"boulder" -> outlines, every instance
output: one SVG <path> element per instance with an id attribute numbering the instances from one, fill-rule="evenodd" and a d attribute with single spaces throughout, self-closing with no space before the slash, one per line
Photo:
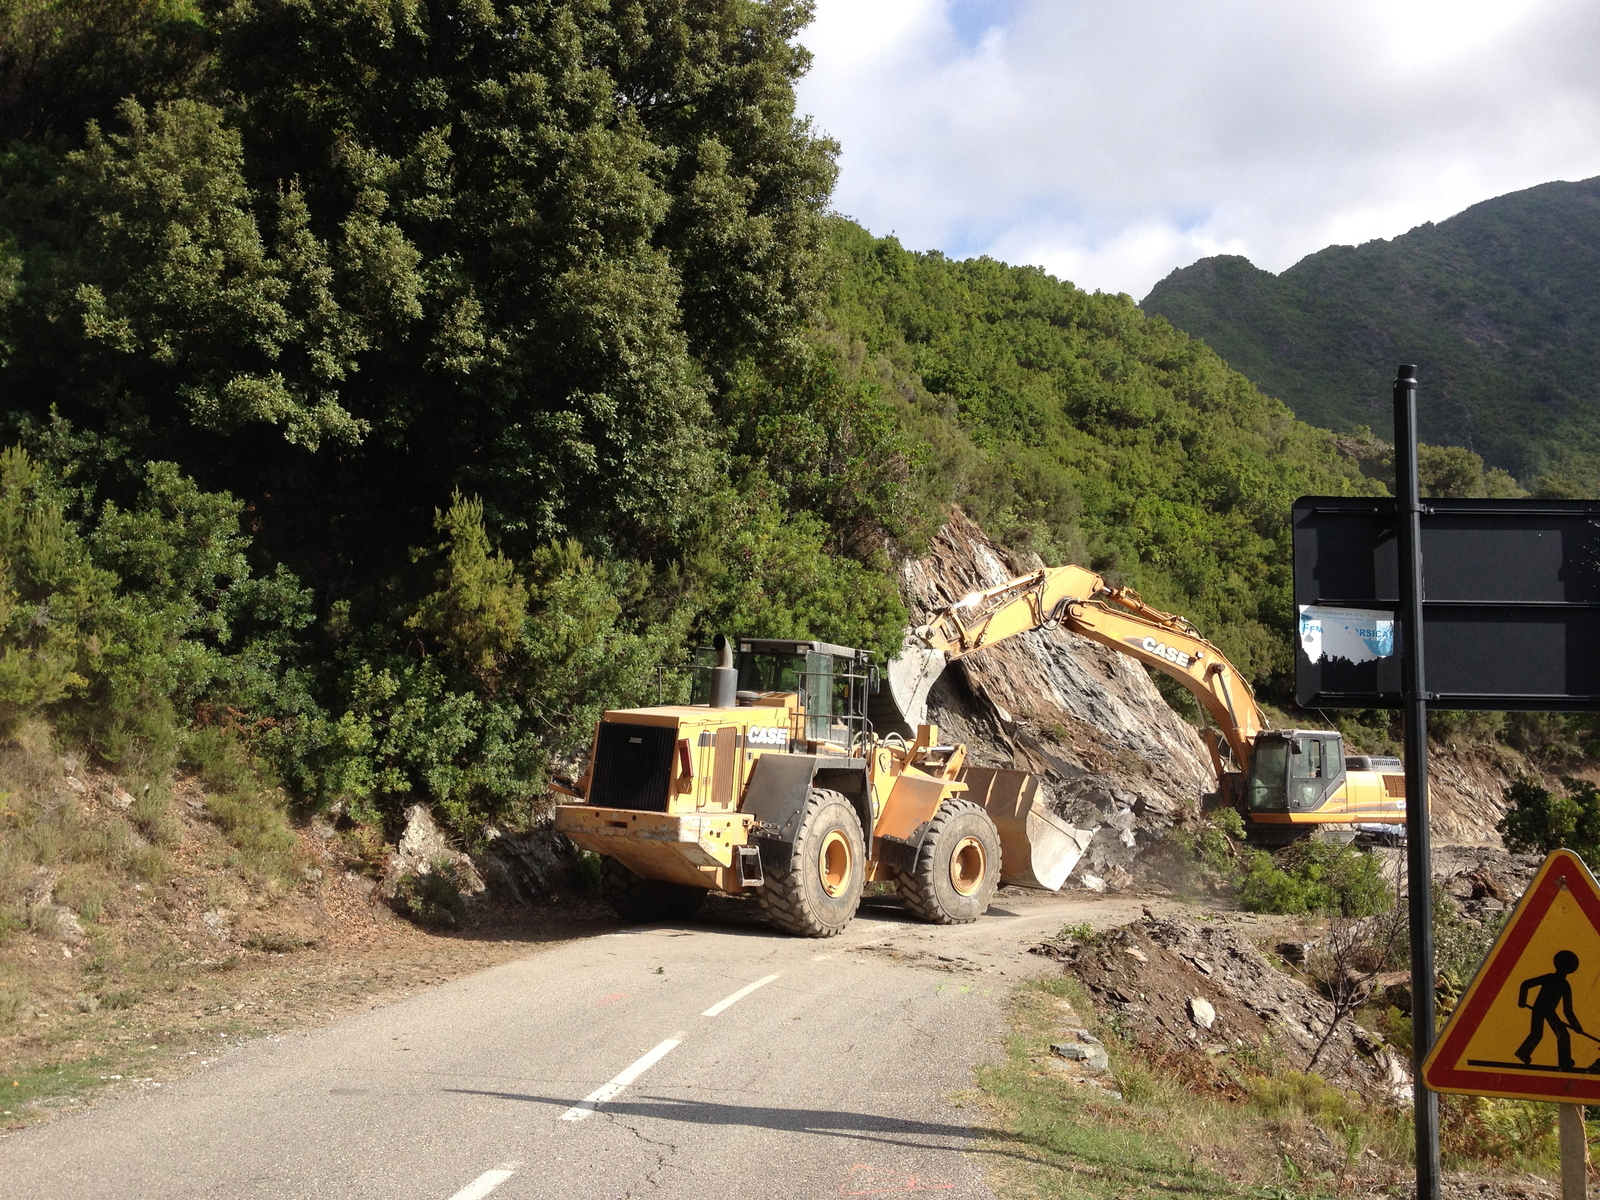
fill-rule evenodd
<path id="1" fill-rule="evenodd" d="M 1208 757 L 1196 731 L 1167 705 L 1144 668 L 1132 658 L 1059 629 L 1032 631 L 970 655 L 947 668 L 928 691 L 927 718 L 941 729 L 941 740 L 967 743 L 973 765 L 1029 770 L 1041 775 L 1041 794 L 1070 825 L 1094 834 L 1074 875 L 1096 890 L 1129 885 L 1136 860 L 1177 820 L 1199 812 L 1200 796 L 1216 788 Z M 925 556 L 902 563 L 901 582 L 914 622 L 971 592 L 1000 584 L 1040 565 L 1008 554 L 956 508 Z"/>
<path id="2" fill-rule="evenodd" d="M 552 817 L 546 817 L 531 830 L 505 835 L 492 830 L 488 844 L 475 861 L 490 890 L 507 900 L 517 903 L 527 903 L 547 899 L 572 886 L 573 861 L 570 843 L 554 829 Z"/>
<path id="3" fill-rule="evenodd" d="M 426 806 L 417 803 L 406 810 L 406 827 L 386 865 L 382 887 L 385 899 L 394 899 L 401 880 L 410 877 L 419 877 L 433 871 L 448 870 L 453 877 L 458 891 L 465 897 L 477 896 L 486 890 L 486 885 L 471 857 L 451 846 L 444 833 L 433 820 Z"/>

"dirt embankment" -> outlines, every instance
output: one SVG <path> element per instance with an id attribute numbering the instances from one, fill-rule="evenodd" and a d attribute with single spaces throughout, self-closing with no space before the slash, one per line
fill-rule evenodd
<path id="1" fill-rule="evenodd" d="M 396 915 L 367 867 L 361 847 L 325 820 L 283 833 L 293 841 L 276 852 L 297 868 L 290 880 L 252 870 L 214 817 L 206 794 L 193 779 L 179 779 L 152 841 L 150 821 L 140 827 L 133 798 L 116 778 L 72 759 L 13 749 L 4 766 L 11 786 L 22 755 L 28 802 L 24 808 L 0 806 L 0 864 L 24 907 L 0 928 L 0 1129 L 75 1107 L 104 1087 L 155 1088 L 198 1067 L 242 1039 L 314 1026 L 524 954 L 533 944 L 582 935 L 610 917 L 593 899 L 544 891 L 536 904 L 515 904 L 515 886 L 544 861 L 538 848 L 517 843 L 512 853 L 483 861 L 495 887 L 475 904 L 466 928 L 427 931 Z"/>
<path id="2" fill-rule="evenodd" d="M 1504 793 L 1520 771 L 1536 774 L 1517 754 L 1498 745 L 1455 748 L 1431 746 L 1428 761 L 1431 798 L 1430 812 L 1434 837 L 1443 844 L 1498 847 L 1502 844 L 1495 827 L 1505 811 Z"/>
<path id="3" fill-rule="evenodd" d="M 1237 1089 L 1236 1063 L 1257 1070 L 1314 1070 L 1328 1080 L 1376 1102 L 1403 1103 L 1411 1096 L 1411 1077 L 1403 1055 L 1341 1015 L 1327 999 L 1268 960 L 1244 929 L 1223 919 L 1199 921 L 1152 916 L 1084 942 L 1064 945 L 1055 950 L 1122 1036 L 1152 1060 L 1222 1091 Z"/>

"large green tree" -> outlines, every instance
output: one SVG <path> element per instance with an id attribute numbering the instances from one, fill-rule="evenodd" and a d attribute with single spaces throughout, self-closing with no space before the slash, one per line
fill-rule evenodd
<path id="1" fill-rule="evenodd" d="M 246 0 L 199 6 L 208 59 L 183 98 L 125 99 L 62 156 L 19 145 L 10 158 L 4 219 L 21 284 L 3 327 L 12 350 L 0 381 L 15 404 L 39 414 L 52 409 L 140 454 L 173 452 L 202 478 L 252 498 L 264 546 L 315 578 L 368 578 L 425 534 L 434 509 L 457 486 L 482 496 L 494 528 L 523 550 L 560 533 L 647 549 L 678 534 L 714 491 L 719 444 L 709 402 L 740 364 L 791 348 L 814 300 L 823 248 L 820 217 L 833 178 L 832 147 L 795 117 L 792 86 L 807 58 L 791 41 L 808 14 L 801 3 L 568 2 L 531 4 Z"/>
<path id="2" fill-rule="evenodd" d="M 310 793 L 427 790 L 461 816 L 537 789 L 545 755 L 574 748 L 597 703 L 631 701 L 688 640 L 735 621 L 743 633 L 824 636 L 884 648 L 896 644 L 904 612 L 881 563 L 909 457 L 888 410 L 809 335 L 830 261 L 825 222 L 835 147 L 795 114 L 793 85 L 809 61 L 795 40 L 810 7 L 795 0 L 566 0 L 532 3 L 323 0 L 31 0 L 0 24 L 0 377 L 9 420 L 77 491 L 76 519 L 92 527 L 103 502 L 131 503 L 147 489 L 146 461 L 174 462 L 202 488 L 239 497 L 257 568 L 289 567 L 311 590 L 318 621 L 301 635 L 297 656 L 321 682 L 289 703 L 256 696 L 296 782 Z M 880 463 L 872 482 L 829 481 L 843 450 Z"/>

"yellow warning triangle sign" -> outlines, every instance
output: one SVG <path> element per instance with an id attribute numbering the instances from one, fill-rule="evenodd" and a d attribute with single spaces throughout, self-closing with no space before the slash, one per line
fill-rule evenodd
<path id="1" fill-rule="evenodd" d="M 1424 1064 L 1424 1081 L 1434 1091 L 1562 1102 L 1600 1102 L 1600 886 L 1583 862 L 1569 850 L 1556 850 L 1545 860 L 1482 964 Z"/>

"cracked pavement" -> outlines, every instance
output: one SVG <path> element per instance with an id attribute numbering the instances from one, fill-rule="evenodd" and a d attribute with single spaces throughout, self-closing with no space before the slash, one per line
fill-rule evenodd
<path id="1" fill-rule="evenodd" d="M 158 1091 L 130 1094 L 0 1141 L 0 1188 L 7 1200 L 128 1200 L 133 1197 L 358 1200 L 397 1197 L 449 1200 L 493 1168 L 513 1172 L 492 1188 L 493 1200 L 662 1197 L 672 1200 L 781 1200 L 844 1195 L 892 1196 L 931 1192 L 957 1200 L 985 1197 L 982 1155 L 969 1152 L 982 1112 L 959 1101 L 978 1064 L 999 1057 L 1006 995 L 1026 976 L 1050 966 L 1025 948 L 1068 922 L 1119 923 L 1139 915 L 1140 899 L 1077 893 L 1070 896 L 1003 895 L 976 925 L 943 929 L 915 924 L 896 906 L 869 904 L 843 936 L 825 942 L 781 937 L 752 919 L 751 905 L 720 903 L 691 923 L 624 928 L 560 945 L 311 1032 L 262 1039 L 230 1050 L 206 1070 Z M 683 1041 L 585 1120 L 561 1120 L 561 1114 L 663 1041 Z M 779 976 L 710 1019 L 701 1013 L 742 987 L 774 972 Z"/>

